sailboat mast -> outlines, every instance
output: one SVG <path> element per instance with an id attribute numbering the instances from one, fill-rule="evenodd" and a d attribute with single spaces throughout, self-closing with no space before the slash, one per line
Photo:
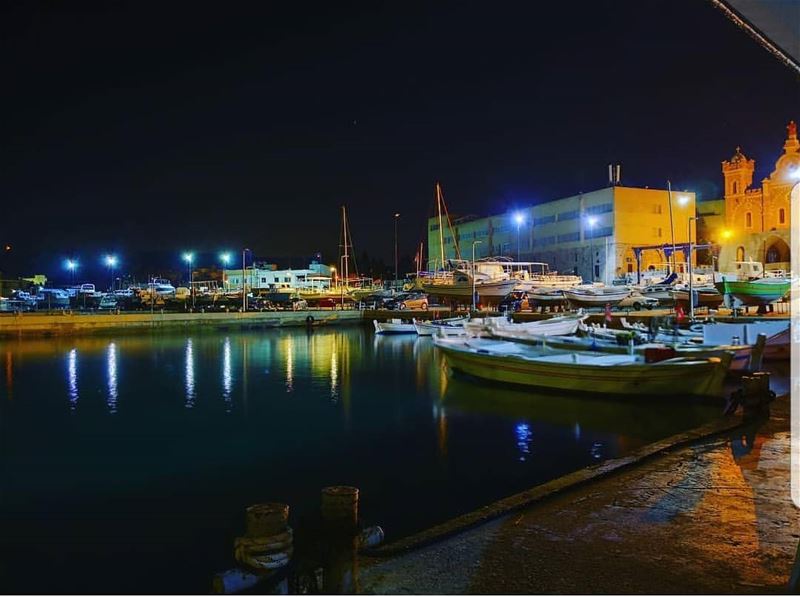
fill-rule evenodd
<path id="1" fill-rule="evenodd" d="M 436 186 L 437 205 L 438 215 L 439 233 L 440 239 L 440 247 L 441 267 L 444 268 L 445 262 L 444 241 L 443 232 L 442 209 L 441 187 L 437 181 Z"/>
<path id="2" fill-rule="evenodd" d="M 343 270 L 345 283 L 349 282 L 349 269 L 348 271 L 349 262 L 348 243 L 349 245 L 347 219 L 346 212 L 346 208 L 343 204 L 342 209 L 343 244 L 344 253 L 343 256 Z"/>

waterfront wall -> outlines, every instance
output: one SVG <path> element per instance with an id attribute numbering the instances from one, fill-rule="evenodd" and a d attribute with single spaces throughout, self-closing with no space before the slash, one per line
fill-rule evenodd
<path id="1" fill-rule="evenodd" d="M 75 313 L 47 314 L 26 313 L 0 316 L 0 337 L 88 334 L 109 331 L 143 330 L 148 329 L 162 330 L 188 328 L 217 328 L 240 327 L 244 328 L 277 327 L 303 327 L 309 324 L 309 317 L 313 318 L 312 325 L 330 325 L 357 324 L 362 322 L 362 313 L 358 311 L 297 311 L 292 312 L 170 313 L 155 312 L 84 314 Z"/>

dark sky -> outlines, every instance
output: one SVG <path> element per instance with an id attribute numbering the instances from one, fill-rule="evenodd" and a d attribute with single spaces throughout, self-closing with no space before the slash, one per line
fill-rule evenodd
<path id="1" fill-rule="evenodd" d="M 251 246 L 258 256 L 305 256 L 321 250 L 328 262 L 336 261 L 340 204 L 348 204 L 356 249 L 389 259 L 393 251 L 392 213 L 401 212 L 401 250 L 409 254 L 425 234 L 425 219 L 434 208 L 433 182 L 441 180 L 451 212 L 483 214 L 604 187 L 609 161 L 623 163 L 623 184 L 663 186 L 666 178 L 709 199 L 720 193 L 720 163 L 740 143 L 764 177 L 781 147 L 788 119 L 800 119 L 800 85 L 797 78 L 708 3 L 698 0 L 575 2 L 212 3 L 3 3 L 0 13 L 2 75 L 0 167 L 0 241 L 13 243 L 16 264 L 52 270 L 71 252 L 89 263 L 101 250 L 115 250 L 130 264 L 146 251 L 163 251 L 173 259 L 186 247 L 205 252 Z"/>

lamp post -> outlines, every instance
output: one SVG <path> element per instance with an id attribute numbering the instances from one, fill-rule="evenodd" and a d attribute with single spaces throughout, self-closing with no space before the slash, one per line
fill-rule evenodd
<path id="1" fill-rule="evenodd" d="M 245 279 L 246 263 L 246 253 L 250 250 L 247 248 L 243 248 L 242 251 L 242 309 L 243 313 L 247 311 L 247 299 Z"/>
<path id="2" fill-rule="evenodd" d="M 226 285 L 227 277 L 225 273 L 225 268 L 231 263 L 232 257 L 230 253 L 226 251 L 220 254 L 219 258 L 223 266 L 223 290 L 227 291 Z"/>
<path id="3" fill-rule="evenodd" d="M 524 213 L 518 212 L 514 215 L 514 220 L 516 224 L 517 232 L 517 262 L 521 261 L 520 260 L 520 228 L 525 219 Z"/>
<path id="4" fill-rule="evenodd" d="M 67 259 L 65 262 L 65 268 L 69 271 L 70 277 L 70 285 L 74 285 L 74 273 L 78 266 L 78 262 L 72 259 Z"/>
<path id="5" fill-rule="evenodd" d="M 104 259 L 105 264 L 109 269 L 111 281 L 111 289 L 113 293 L 114 287 L 113 289 L 114 283 L 114 270 L 118 262 L 117 257 L 113 255 L 106 255 Z"/>
<path id="6" fill-rule="evenodd" d="M 395 265 L 394 286 L 395 290 L 397 289 L 398 277 L 398 222 L 400 215 L 399 213 L 395 213 L 394 216 L 394 267 Z"/>
<path id="7" fill-rule="evenodd" d="M 480 240 L 474 240 L 472 243 L 472 301 L 472 311 L 476 311 L 476 293 L 475 270 L 475 248 L 477 244 L 481 244 L 483 242 Z"/>
<path id="8" fill-rule="evenodd" d="M 593 244 L 594 234 L 594 229 L 597 222 L 597 216 L 589 216 L 587 219 L 587 223 L 589 228 L 590 236 L 590 259 L 591 275 L 591 279 L 594 284 L 595 281 L 595 260 Z"/>
<path id="9" fill-rule="evenodd" d="M 687 223 L 688 257 L 688 262 L 687 267 L 689 278 L 689 315 L 690 321 L 694 321 L 694 310 L 693 279 L 692 256 L 693 248 L 693 244 L 691 235 L 692 221 L 696 221 L 696 216 L 689 216 Z"/>
<path id="10" fill-rule="evenodd" d="M 193 267 L 192 267 L 194 256 L 193 252 L 187 252 L 183 254 L 183 259 L 186 263 L 189 277 L 190 285 L 190 292 L 192 300 L 192 306 L 194 309 L 195 303 L 195 294 L 193 280 Z"/>

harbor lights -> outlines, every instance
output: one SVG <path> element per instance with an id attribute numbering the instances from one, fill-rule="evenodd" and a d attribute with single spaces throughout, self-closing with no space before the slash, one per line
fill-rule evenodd
<path id="1" fill-rule="evenodd" d="M 517 261 L 520 262 L 520 229 L 521 225 L 525 222 L 525 216 L 523 212 L 519 211 L 514 214 L 514 222 L 516 223 L 517 233 Z"/>
<path id="2" fill-rule="evenodd" d="M 184 262 L 187 264 L 187 271 L 189 275 L 190 285 L 190 291 L 192 299 L 192 306 L 195 307 L 195 297 L 193 279 L 193 269 L 192 265 L 194 260 L 194 254 L 191 252 L 185 252 L 182 257 Z"/>
<path id="3" fill-rule="evenodd" d="M 118 259 L 115 255 L 109 254 L 104 257 L 104 263 L 108 268 L 110 273 L 111 281 L 111 287 L 112 293 L 115 285 L 114 282 L 114 271 L 118 263 Z"/>
<path id="4" fill-rule="evenodd" d="M 594 234 L 594 230 L 598 222 L 598 218 L 595 216 L 589 216 L 586 220 L 587 225 L 590 232 L 590 255 L 591 273 L 591 277 L 593 284 L 596 280 L 595 273 L 595 259 L 593 242 L 595 233 Z"/>

